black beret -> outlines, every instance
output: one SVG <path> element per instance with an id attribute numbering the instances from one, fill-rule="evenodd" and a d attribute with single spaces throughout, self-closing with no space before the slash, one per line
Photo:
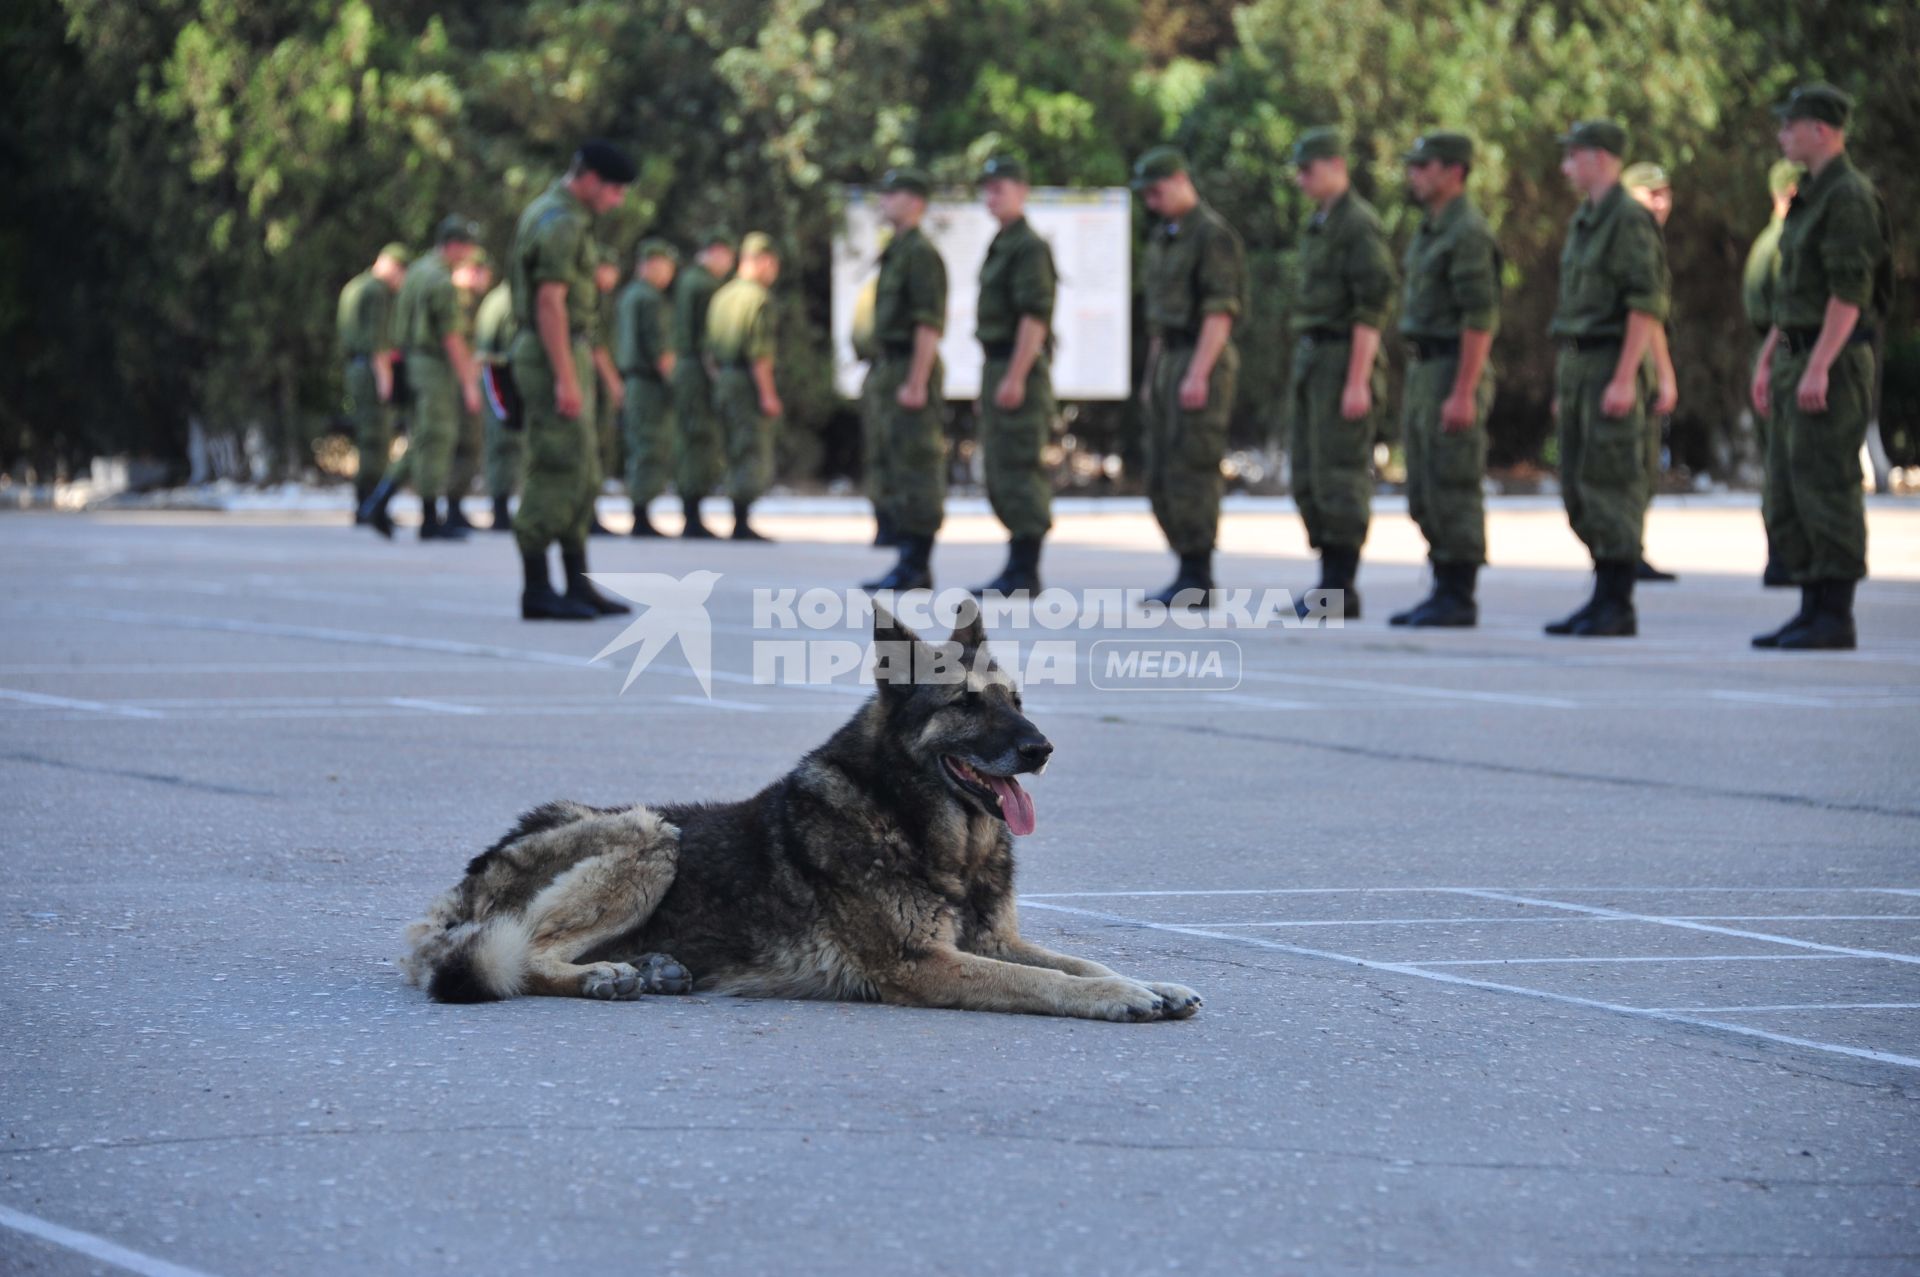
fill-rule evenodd
<path id="1" fill-rule="evenodd" d="M 575 163 L 578 168 L 597 175 L 607 182 L 617 185 L 629 185 L 637 178 L 638 169 L 633 159 L 625 152 L 610 142 L 600 139 L 592 139 L 582 144 L 575 156 Z"/>

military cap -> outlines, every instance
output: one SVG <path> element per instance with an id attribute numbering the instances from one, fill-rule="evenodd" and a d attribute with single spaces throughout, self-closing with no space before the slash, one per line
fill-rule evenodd
<path id="1" fill-rule="evenodd" d="M 1641 161 L 1628 166 L 1621 174 L 1621 184 L 1628 189 L 1654 191 L 1670 189 L 1672 184 L 1669 175 L 1661 165 L 1648 161 Z"/>
<path id="2" fill-rule="evenodd" d="M 1467 135 L 1455 132 L 1442 131 L 1425 134 L 1417 138 L 1413 146 L 1403 157 L 1404 163 L 1412 165 L 1433 162 L 1448 164 L 1471 165 L 1473 158 L 1473 142 Z"/>
<path id="3" fill-rule="evenodd" d="M 1564 149 L 1585 148 L 1604 150 L 1618 157 L 1623 155 L 1627 145 L 1627 130 L 1615 121 L 1602 119 L 1575 122 L 1566 133 L 1559 136 L 1559 143 Z"/>
<path id="4" fill-rule="evenodd" d="M 412 260 L 412 253 L 409 247 L 396 241 L 389 243 L 382 247 L 377 257 L 389 257 L 394 259 L 402 265 L 406 265 Z"/>
<path id="5" fill-rule="evenodd" d="M 1854 102 L 1851 96 L 1833 85 L 1821 81 L 1796 87 L 1785 102 L 1776 105 L 1774 112 L 1785 120 L 1812 119 L 1837 128 L 1844 128 L 1848 121 Z"/>
<path id="6" fill-rule="evenodd" d="M 1291 151 L 1291 161 L 1297 167 L 1303 167 L 1317 160 L 1344 156 L 1346 152 L 1345 140 L 1339 129 L 1329 126 L 1319 126 L 1308 129 L 1298 137 Z"/>
<path id="7" fill-rule="evenodd" d="M 983 183 L 992 180 L 999 179 L 1025 182 L 1029 180 L 1025 165 L 1016 158 L 1004 155 L 991 157 L 983 164 L 978 180 Z"/>
<path id="8" fill-rule="evenodd" d="M 655 236 L 641 240 L 636 249 L 636 261 L 642 261 L 657 257 L 664 258 L 676 264 L 680 261 L 678 250 L 667 240 Z"/>
<path id="9" fill-rule="evenodd" d="M 779 257 L 779 251 L 772 237 L 764 232 L 755 231 L 747 234 L 741 241 L 739 252 L 742 257 L 764 254 Z"/>
<path id="10" fill-rule="evenodd" d="M 1142 190 L 1154 183 L 1177 174 L 1189 171 L 1187 158 L 1182 151 L 1172 145 L 1162 145 L 1149 149 L 1138 158 L 1133 169 L 1131 184 L 1136 191 Z"/>
<path id="11" fill-rule="evenodd" d="M 597 175 L 607 182 L 616 185 L 627 185 L 632 183 L 638 175 L 637 165 L 628 154 L 610 142 L 602 139 L 591 139 L 581 145 L 574 158 L 574 167 Z"/>
<path id="12" fill-rule="evenodd" d="M 879 189 L 884 193 L 904 190 L 923 197 L 930 196 L 931 180 L 922 169 L 908 166 L 889 169 L 880 180 Z"/>
<path id="13" fill-rule="evenodd" d="M 1775 162 L 1769 171 L 1769 189 L 1771 194 L 1776 196 L 1783 195 L 1797 188 L 1804 175 L 1804 167 L 1791 160 L 1782 159 Z"/>
<path id="14" fill-rule="evenodd" d="M 720 226 L 710 227 L 698 243 L 701 250 L 717 246 L 725 247 L 731 249 L 734 245 L 735 239 L 730 229 Z"/>
<path id="15" fill-rule="evenodd" d="M 458 214 L 446 216 L 437 226 L 435 236 L 436 245 L 446 245 L 452 243 L 477 243 L 481 237 L 481 228 L 477 222 Z"/>

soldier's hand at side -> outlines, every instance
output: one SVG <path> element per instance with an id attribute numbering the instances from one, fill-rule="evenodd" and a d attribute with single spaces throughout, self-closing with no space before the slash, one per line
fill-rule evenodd
<path id="1" fill-rule="evenodd" d="M 1017 410 L 1023 405 L 1025 398 L 1025 380 L 1016 380 L 1009 374 L 1004 377 L 995 391 L 994 402 L 999 408 L 1009 411 Z"/>
<path id="2" fill-rule="evenodd" d="M 1368 416 L 1372 408 L 1372 397 L 1370 385 L 1364 382 L 1348 385 L 1344 389 L 1341 402 L 1341 414 L 1346 421 L 1357 421 Z"/>
<path id="3" fill-rule="evenodd" d="M 1770 412 L 1770 367 L 1763 364 L 1757 367 L 1750 384 L 1749 397 L 1755 412 L 1763 416 Z"/>
<path id="4" fill-rule="evenodd" d="M 1828 404 L 1829 372 L 1810 363 L 1799 383 L 1797 391 L 1797 401 L 1801 410 L 1812 413 L 1826 412 Z"/>
<path id="5" fill-rule="evenodd" d="M 1152 389 L 1150 380 L 1143 380 L 1138 391 L 1137 400 L 1142 412 L 1150 412 L 1152 408 Z"/>
<path id="6" fill-rule="evenodd" d="M 1472 396 L 1459 393 L 1451 393 L 1441 406 L 1440 420 L 1443 432 L 1449 434 L 1464 433 L 1473 427 L 1475 415 L 1475 404 Z"/>
<path id="7" fill-rule="evenodd" d="M 1207 407 L 1209 395 L 1208 381 L 1203 378 L 1196 378 L 1190 374 L 1182 379 L 1179 389 L 1179 402 L 1184 411 L 1200 411 Z"/>
<path id="8" fill-rule="evenodd" d="M 762 415 L 771 418 L 777 418 L 784 415 L 784 405 L 778 395 L 773 393 L 763 392 L 759 396 L 759 404 Z"/>
<path id="9" fill-rule="evenodd" d="M 1674 411 L 1679 399 L 1677 383 L 1668 381 L 1658 385 L 1653 405 L 1654 411 L 1661 416 L 1669 415 Z"/>
<path id="10" fill-rule="evenodd" d="M 908 380 L 901 385 L 896 396 L 897 403 L 902 407 L 911 410 L 919 410 L 926 406 L 928 396 L 926 384 Z"/>
<path id="11" fill-rule="evenodd" d="M 1623 418 L 1631 412 L 1638 397 L 1638 387 L 1632 378 L 1623 380 L 1616 378 L 1609 381 L 1602 395 L 1601 408 L 1603 415 L 1609 418 Z"/>
<path id="12" fill-rule="evenodd" d="M 576 384 L 570 378 L 562 377 L 556 379 L 555 392 L 555 410 L 562 418 L 576 419 L 581 415 L 583 407 L 582 396 Z"/>
<path id="13" fill-rule="evenodd" d="M 616 380 L 607 384 L 605 390 L 612 408 L 616 413 L 623 407 L 626 395 L 626 388 L 623 380 Z"/>
<path id="14" fill-rule="evenodd" d="M 376 358 L 372 364 L 375 378 L 377 398 L 383 404 L 392 402 L 393 383 L 391 368 L 385 361 Z"/>
<path id="15" fill-rule="evenodd" d="M 482 407 L 482 399 L 478 385 L 474 383 L 469 383 L 463 387 L 463 400 L 467 412 L 472 415 L 478 415 Z"/>

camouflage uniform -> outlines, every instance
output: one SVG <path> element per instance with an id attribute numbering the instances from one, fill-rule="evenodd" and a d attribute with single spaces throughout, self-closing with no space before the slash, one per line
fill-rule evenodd
<path id="1" fill-rule="evenodd" d="M 525 469 L 525 429 L 508 430 L 502 423 L 491 396 L 487 396 L 482 409 L 485 439 L 485 479 L 488 491 L 496 504 L 507 500 L 520 489 Z M 511 285 L 503 280 L 491 290 L 481 302 L 474 319 L 476 355 L 482 366 L 506 366 L 516 330 Z"/>
<path id="2" fill-rule="evenodd" d="M 707 313 L 706 352 L 716 365 L 715 406 L 725 437 L 727 464 L 726 488 L 737 510 L 755 501 L 768 487 L 773 474 L 776 419 L 762 414 L 759 389 L 752 370 L 756 362 L 777 356 L 777 321 L 767 288 L 755 281 L 736 277 L 716 290 Z"/>
<path id="3" fill-rule="evenodd" d="M 444 346 L 446 337 L 462 333 L 458 294 L 443 253 L 431 251 L 410 267 L 395 304 L 394 333 L 398 345 L 405 351 L 407 374 L 412 400 L 408 450 L 399 476 L 411 484 L 424 502 L 436 499 L 446 491 L 451 457 L 463 410 L 462 391 Z"/>
<path id="4" fill-rule="evenodd" d="M 704 361 L 707 312 L 720 281 L 697 261 L 683 269 L 675 286 L 672 338 L 676 359 L 672 380 L 672 397 L 679 436 L 677 487 L 684 502 L 696 503 L 713 488 L 719 467 L 720 447 L 713 405 L 713 387 Z"/>
<path id="5" fill-rule="evenodd" d="M 670 304 L 667 298 L 644 279 L 635 279 L 618 296 L 613 354 L 627 390 L 623 413 L 626 454 L 626 486 L 637 511 L 665 490 L 672 476 L 675 442 L 673 406 L 667 381 L 661 376 L 660 363 L 670 350 Z"/>
<path id="6" fill-rule="evenodd" d="M 459 501 L 470 493 L 484 462 L 485 446 L 484 422 L 489 413 L 483 390 L 480 412 L 468 413 L 463 400 L 460 405 L 459 425 L 453 449 L 446 493 L 450 516 L 465 521 L 459 512 Z M 481 298 L 464 289 L 457 289 L 459 330 L 471 346 L 476 343 L 477 311 Z M 480 376 L 479 363 L 476 359 L 475 376 Z"/>
<path id="7" fill-rule="evenodd" d="M 1051 490 L 1042 459 L 1055 414 L 1048 344 L 1044 345 L 1027 375 L 1024 401 L 1018 409 L 1006 410 L 995 404 L 995 395 L 1010 366 L 1021 320 L 1030 317 L 1050 327 L 1057 283 L 1051 249 L 1023 217 L 1002 228 L 992 241 L 980 271 L 976 334 L 984 354 L 978 403 L 987 492 L 993 510 L 1014 540 L 1039 540 L 1051 529 Z"/>
<path id="8" fill-rule="evenodd" d="M 373 362 L 386 357 L 393 344 L 390 331 L 393 291 L 369 270 L 354 277 L 340 292 L 337 308 L 337 328 L 340 351 L 345 361 L 343 410 L 354 426 L 359 461 L 355 481 L 357 502 L 366 500 L 389 463 L 392 440 L 391 408 L 379 398 Z"/>
<path id="9" fill-rule="evenodd" d="M 920 409 L 903 409 L 895 397 L 911 371 L 916 330 L 921 327 L 944 330 L 947 296 L 946 268 L 937 250 L 917 226 L 897 233 L 883 254 L 876 295 L 874 333 L 877 351 L 862 388 L 879 420 L 883 442 L 877 488 L 886 494 L 894 524 L 903 535 L 932 538 L 942 526 L 944 511 L 946 452 L 941 364 L 936 357 L 928 379 L 926 404 Z"/>

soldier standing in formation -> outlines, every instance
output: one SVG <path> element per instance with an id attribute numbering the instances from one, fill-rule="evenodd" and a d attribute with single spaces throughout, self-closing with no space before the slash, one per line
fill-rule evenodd
<path id="1" fill-rule="evenodd" d="M 464 540 L 467 531 L 446 526 L 439 511 L 439 499 L 446 490 L 451 458 L 462 409 L 479 412 L 477 374 L 463 328 L 452 271 L 473 255 L 480 237 L 479 225 L 455 214 L 441 221 L 436 234 L 436 250 L 424 255 L 410 267 L 395 303 L 393 334 L 404 355 L 411 402 L 409 446 L 401 461 L 390 467 L 362 507 L 360 518 L 388 538 L 394 528 L 386 509 L 397 487 L 410 483 L 420 498 L 423 511 L 419 539 Z"/>
<path id="2" fill-rule="evenodd" d="M 1335 129 L 1315 128 L 1303 134 L 1292 150 L 1298 186 L 1317 207 L 1301 243 L 1299 297 L 1292 323 L 1297 340 L 1289 395 L 1293 491 L 1312 547 L 1321 552 L 1320 591 L 1338 592 L 1345 619 L 1359 619 L 1362 605 L 1354 581 L 1370 522 L 1373 448 L 1385 374 L 1380 342 L 1395 284 L 1391 255 L 1378 214 L 1351 186 L 1344 140 Z M 1309 610 L 1305 596 L 1297 606 L 1302 617 Z"/>
<path id="3" fill-rule="evenodd" d="M 587 576 L 586 545 L 600 479 L 595 410 L 596 370 L 611 366 L 599 327 L 598 252 L 593 233 L 594 219 L 618 206 L 638 171 L 632 159 L 609 143 L 593 140 L 582 145 L 568 169 L 520 215 L 507 265 L 517 329 L 510 351 L 510 367 L 523 404 L 528 457 L 525 491 L 513 527 L 526 574 L 520 609 L 525 619 L 584 620 L 631 610 L 599 594 Z M 566 579 L 564 595 L 552 589 L 546 549 L 558 541 Z"/>
<path id="4" fill-rule="evenodd" d="M 479 385 L 478 410 L 468 410 L 464 397 L 447 483 L 445 527 L 455 532 L 471 532 L 473 527 L 464 514 L 461 502 L 470 491 L 483 463 L 485 448 L 484 418 L 487 412 L 484 383 Z M 460 330 L 473 352 L 472 364 L 477 383 L 485 370 L 475 342 L 478 303 L 493 285 L 492 261 L 484 249 L 476 247 L 474 253 L 451 272 L 457 297 Z"/>
<path id="5" fill-rule="evenodd" d="M 1460 133 L 1438 132 L 1421 136 L 1404 158 L 1408 184 L 1425 215 L 1406 249 L 1400 330 L 1408 348 L 1403 414 L 1409 512 L 1428 542 L 1434 583 L 1428 599 L 1389 618 L 1392 626 L 1469 627 L 1477 625 L 1476 577 L 1485 560 L 1484 476 L 1488 443 L 1485 423 L 1495 388 L 1489 358 L 1499 319 L 1501 256 L 1490 229 L 1464 189 L 1473 161 L 1472 141 Z"/>
<path id="6" fill-rule="evenodd" d="M 1569 617 L 1545 626 L 1547 634 L 1587 637 L 1631 636 L 1638 632 L 1633 593 L 1648 494 L 1645 413 L 1639 370 L 1668 308 L 1664 251 L 1657 226 L 1646 210 L 1627 197 L 1619 182 L 1627 131 L 1612 120 L 1577 122 L 1563 138 L 1563 171 L 1582 201 L 1571 222 L 1560 265 L 1559 300 L 1549 331 L 1559 344 L 1555 394 L 1563 501 L 1573 530 L 1587 546 L 1595 563 L 1595 588 L 1589 601 Z"/>
<path id="7" fill-rule="evenodd" d="M 600 473 L 595 485 L 596 494 L 602 489 L 607 476 L 621 474 L 621 421 L 625 395 L 624 382 L 612 358 L 610 349 L 615 327 L 615 302 L 621 276 L 618 252 L 608 245 L 599 243 L 596 248 L 595 286 L 598 297 L 598 328 L 600 343 L 595 352 L 595 368 L 599 383 L 595 407 L 594 432 Z M 588 527 L 590 535 L 606 536 L 612 533 L 598 520 L 597 507 Z"/>
<path id="8" fill-rule="evenodd" d="M 339 295 L 336 318 L 339 346 L 345 362 L 344 412 L 353 425 L 359 458 L 355 477 L 356 512 L 363 505 L 389 464 L 392 440 L 391 404 L 393 385 L 392 367 L 395 354 L 390 322 L 393 298 L 404 281 L 409 255 L 405 246 L 391 242 L 381 249 L 372 266 L 348 282 Z"/>
<path id="9" fill-rule="evenodd" d="M 663 239 L 646 239 L 637 248 L 634 278 L 618 296 L 613 350 L 616 365 L 624 380 L 626 395 L 623 412 L 626 458 L 626 484 L 633 511 L 632 537 L 661 537 L 649 518 L 649 502 L 664 491 L 670 479 L 676 445 L 670 386 L 676 358 L 671 346 L 671 307 L 667 297 L 680 261 L 676 250 Z"/>
<path id="10" fill-rule="evenodd" d="M 863 390 L 881 416 L 880 489 L 887 493 L 899 551 L 897 564 L 880 578 L 863 584 L 864 590 L 901 592 L 932 587 L 930 561 L 935 538 L 943 522 L 946 475 L 943 383 L 938 348 L 946 317 L 947 273 L 941 256 L 920 228 L 932 187 L 926 174 L 913 167 L 887 171 L 880 183 L 882 215 L 894 232 L 882 259 L 875 304 L 874 339 L 877 349 Z"/>
<path id="11" fill-rule="evenodd" d="M 710 232 L 691 265 L 681 272 L 674 290 L 672 395 L 679 436 L 677 484 L 685 515 L 682 537 L 710 539 L 717 535 L 701 521 L 700 502 L 714 484 L 720 448 L 712 401 L 712 373 L 705 355 L 708 306 L 723 280 L 732 274 L 735 262 L 731 239 L 722 231 Z"/>
<path id="12" fill-rule="evenodd" d="M 1772 213 L 1767 225 L 1752 244 L 1743 271 L 1742 299 L 1745 312 L 1763 347 L 1772 327 L 1772 313 L 1779 272 L 1779 244 L 1787 213 L 1804 172 L 1798 164 L 1783 158 L 1775 163 L 1768 174 Z M 1761 502 L 1767 541 L 1767 560 L 1761 584 L 1768 588 L 1782 588 L 1793 584 L 1777 560 L 1773 547 L 1772 520 L 1768 517 L 1770 484 L 1763 479 Z M 1756 443 L 1764 476 L 1768 460 L 1770 413 L 1756 409 L 1754 415 Z"/>
<path id="13" fill-rule="evenodd" d="M 891 502 L 881 485 L 886 470 L 883 459 L 885 414 L 867 392 L 867 379 L 863 377 L 862 391 L 857 400 L 860 423 L 863 490 L 873 509 L 876 529 L 871 546 L 891 548 L 897 546 L 897 534 L 892 524 Z M 851 343 L 856 360 L 870 367 L 879 354 L 874 339 L 874 316 L 877 300 L 878 274 L 864 284 L 856 295 L 851 322 Z M 883 229 L 882 251 L 886 241 Z"/>
<path id="14" fill-rule="evenodd" d="M 509 349 L 515 332 L 511 286 L 504 278 L 484 296 L 474 316 L 475 354 L 482 371 L 485 479 L 492 506 L 492 532 L 512 531 L 510 501 L 521 485 L 525 462 L 525 436 L 522 422 L 509 428 L 504 417 L 509 407 L 500 395 L 498 377 L 507 364 Z"/>
<path id="15" fill-rule="evenodd" d="M 1678 403 L 1677 377 L 1671 355 L 1668 332 L 1672 316 L 1654 330 L 1647 357 L 1642 365 L 1643 394 L 1647 401 L 1647 441 L 1645 459 L 1648 475 L 1649 504 L 1658 491 L 1665 467 L 1664 455 L 1670 444 L 1672 414 Z M 1662 165 L 1641 160 L 1622 171 L 1621 184 L 1631 198 L 1648 211 L 1661 232 L 1664 252 L 1664 232 L 1674 206 L 1671 180 Z M 1645 558 L 1644 549 L 1635 569 L 1637 581 L 1676 582 L 1677 575 L 1655 567 Z M 1667 266 L 1665 280 L 1669 298 L 1672 293 L 1671 265 Z"/>
<path id="16" fill-rule="evenodd" d="M 1886 309 L 1891 282 L 1889 213 L 1877 190 L 1845 154 L 1852 98 L 1828 84 L 1800 86 L 1778 109 L 1783 156 L 1806 169 L 1781 231 L 1772 327 L 1762 348 L 1750 390 L 1754 410 L 1774 416 L 1769 432 L 1768 505 L 1772 542 L 1781 567 L 1802 592 L 1801 608 L 1783 627 L 1753 639 L 1756 648 L 1842 650 L 1857 646 L 1852 602 L 1858 581 L 1866 575 L 1866 531 L 1859 457 L 1872 411 L 1875 318 Z"/>
<path id="17" fill-rule="evenodd" d="M 1153 512 L 1179 562 L 1174 580 L 1147 600 L 1167 606 L 1206 607 L 1213 587 L 1212 556 L 1217 538 L 1222 482 L 1220 464 L 1225 450 L 1240 362 L 1232 331 L 1245 310 L 1246 277 L 1243 246 L 1237 232 L 1197 194 L 1181 151 L 1159 146 L 1143 154 L 1135 164 L 1131 185 L 1158 222 L 1149 233 L 1145 265 L 1145 315 L 1151 337 L 1138 398 L 1145 422 L 1144 447 L 1148 493 Z"/>
<path id="18" fill-rule="evenodd" d="M 1025 166 L 1007 156 L 989 159 L 980 174 L 986 206 L 1000 227 L 980 268 L 976 334 L 984 353 L 978 404 L 987 492 L 992 509 L 1009 533 L 1008 559 L 1000 575 L 972 592 L 1037 593 L 1042 587 L 1039 571 L 1042 543 L 1051 526 L 1051 487 L 1043 459 L 1055 414 L 1050 358 L 1052 317 L 1057 281 L 1051 250 L 1023 216 L 1029 187 Z"/>
<path id="19" fill-rule="evenodd" d="M 726 485 L 733 511 L 732 540 L 770 541 L 748 523 L 750 508 L 772 481 L 776 431 L 784 410 L 775 385 L 774 368 L 777 351 L 777 322 L 769 291 L 780 275 L 780 257 L 769 235 L 754 231 L 742 239 L 736 276 L 717 290 L 708 309 L 707 354 L 715 366 L 715 409 L 724 434 L 727 463 Z"/>

